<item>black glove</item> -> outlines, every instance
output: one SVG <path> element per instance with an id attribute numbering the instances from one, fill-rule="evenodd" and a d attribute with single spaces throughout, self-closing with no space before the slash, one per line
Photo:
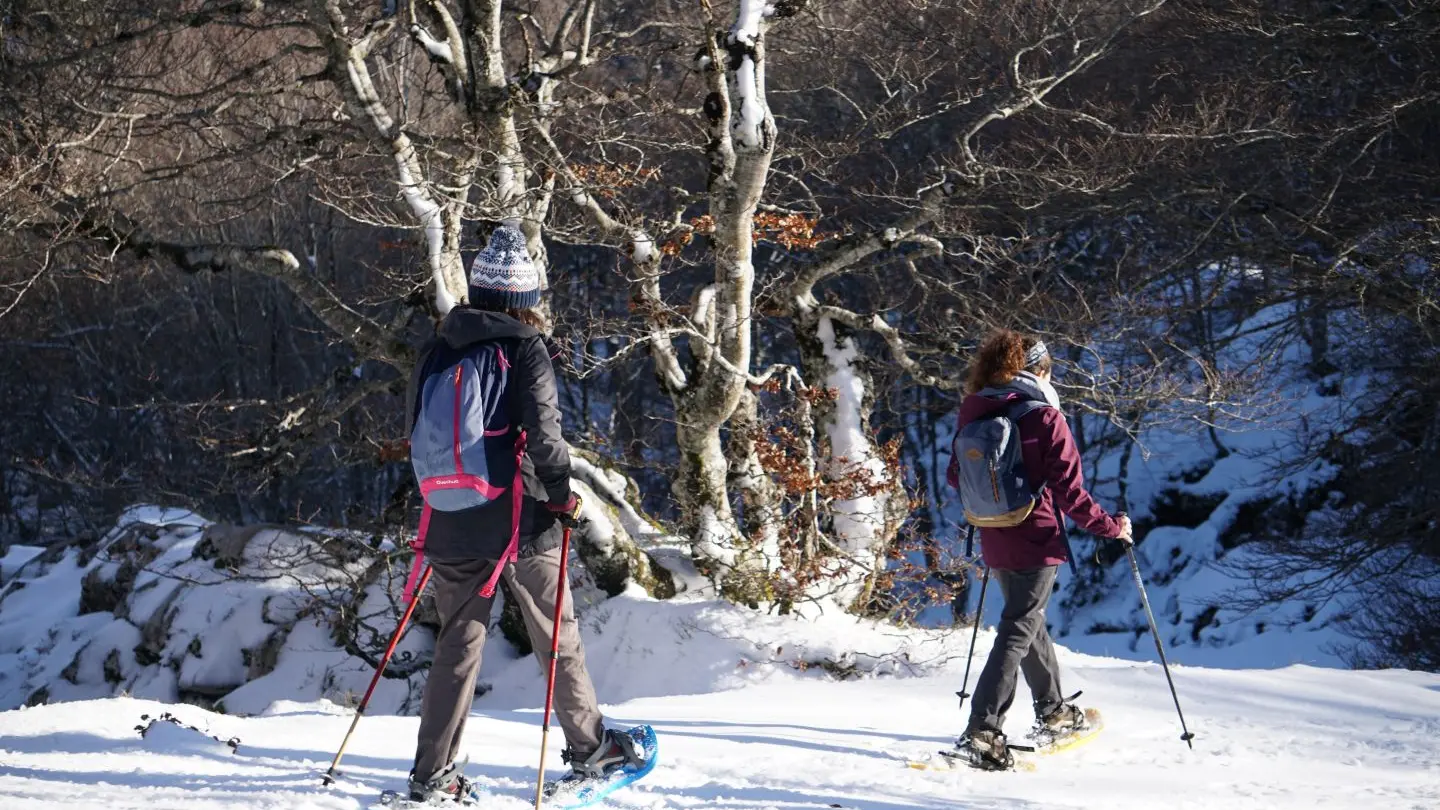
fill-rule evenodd
<path id="1" fill-rule="evenodd" d="M 572 493 L 569 500 L 563 504 L 559 504 L 552 502 L 545 502 L 546 509 L 556 514 L 558 520 L 567 528 L 575 528 L 578 524 L 582 503 L 580 497 L 576 494 Z"/>

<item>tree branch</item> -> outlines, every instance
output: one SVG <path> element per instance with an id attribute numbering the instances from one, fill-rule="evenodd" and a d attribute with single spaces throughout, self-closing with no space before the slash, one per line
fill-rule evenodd
<path id="1" fill-rule="evenodd" d="M 1011 78 L 1016 93 L 981 117 L 964 132 L 959 141 L 968 168 L 983 165 L 973 149 L 973 142 L 983 129 L 991 124 L 1008 118 L 1042 102 L 1047 95 L 1108 53 L 1113 43 L 1130 25 L 1162 8 L 1168 0 L 1153 0 L 1149 4 L 1129 14 L 1112 28 L 1098 45 L 1080 54 L 1081 39 L 1075 40 L 1075 51 L 1079 55 L 1066 69 L 1050 76 L 1026 81 L 1021 74 L 1021 56 L 1060 36 L 1060 31 L 1047 34 L 1038 42 L 1017 51 L 1010 65 Z"/>
<path id="2" fill-rule="evenodd" d="M 958 390 L 960 386 L 959 380 L 939 378 L 925 371 L 911 356 L 905 336 L 887 322 L 878 313 L 867 318 L 850 310 L 828 305 L 818 307 L 819 318 L 829 318 L 858 331 L 871 331 L 877 333 L 887 342 L 893 360 L 920 384 L 948 391 Z"/>
<path id="3" fill-rule="evenodd" d="M 891 226 L 844 240 L 826 252 L 818 262 L 801 271 L 791 286 L 790 297 L 794 305 L 803 307 L 814 306 L 814 288 L 820 282 L 829 277 L 846 271 L 876 253 L 906 242 L 922 243 L 943 254 L 943 246 L 934 238 L 915 234 L 916 230 L 932 222 L 938 215 L 940 202 L 950 191 L 950 183 L 941 182 L 921 190 L 919 207 Z"/>
<path id="4" fill-rule="evenodd" d="M 303 269 L 291 251 L 276 246 L 249 246 L 230 244 L 192 244 L 164 239 L 137 222 L 118 212 L 99 213 L 72 199 L 56 204 L 57 213 L 79 224 L 81 232 L 141 259 L 159 256 L 186 273 L 247 271 L 279 280 L 321 321 L 361 356 L 382 362 L 407 374 L 413 362 L 412 351 L 403 341 L 388 333 L 372 320 L 349 307 L 315 276 Z"/>
<path id="5" fill-rule="evenodd" d="M 664 328 L 657 314 L 666 308 L 661 295 L 659 266 L 662 255 L 654 238 L 642 228 L 633 228 L 618 221 L 590 194 L 547 129 L 537 126 L 536 131 L 559 172 L 571 188 L 570 201 L 585 212 L 604 238 L 616 243 L 628 243 L 630 259 L 637 265 L 638 276 L 633 285 L 633 294 L 638 299 L 651 334 L 648 339 L 661 381 L 674 394 L 684 393 L 689 383 L 670 335 Z"/>

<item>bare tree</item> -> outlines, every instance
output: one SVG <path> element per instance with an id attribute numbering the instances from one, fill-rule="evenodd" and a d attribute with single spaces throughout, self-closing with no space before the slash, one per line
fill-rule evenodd
<path id="1" fill-rule="evenodd" d="M 3 23 L 0 145 L 5 160 L 0 323 L 18 323 L 28 344 L 61 343 L 39 331 L 36 305 L 60 298 L 45 282 L 169 267 L 207 283 L 228 272 L 233 290 L 197 311 L 210 356 L 236 345 L 213 375 L 199 374 L 170 404 L 202 418 L 207 448 L 277 493 L 314 466 L 347 466 L 341 493 L 396 524 L 413 509 L 395 403 L 418 336 L 467 295 L 463 251 L 497 221 L 518 221 L 553 290 L 561 341 L 574 359 L 581 435 L 608 409 L 622 451 L 597 437 L 588 478 L 604 501 L 643 500 L 676 523 L 694 561 L 733 599 L 787 605 L 824 597 L 853 609 L 874 609 L 914 502 L 904 483 L 919 455 L 902 442 L 946 415 L 963 370 L 955 359 L 992 325 L 1020 326 L 1043 334 L 1069 357 L 1061 382 L 1095 452 L 1123 446 L 1148 425 L 1180 420 L 1218 433 L 1263 378 L 1264 366 L 1221 372 L 1222 321 L 1301 295 L 1317 346 L 1331 290 L 1319 281 L 1408 209 L 1380 204 L 1361 178 L 1378 169 L 1395 188 L 1415 188 L 1395 167 L 1420 165 L 1416 122 L 1433 109 L 1431 11 L 1413 2 L 1375 10 L 1343 3 L 1331 17 L 1262 0 L 1225 6 L 1177 1 L 759 3 L 617 6 L 592 0 L 503 3 L 493 0 L 140 3 L 110 0 L 21 9 Z M 667 533 L 629 521 L 615 547 L 589 546 L 594 561 L 624 560 L 642 581 L 651 563 L 632 541 Z M 213 310 L 237 324 L 250 305 L 272 312 L 284 339 L 204 322 Z M 1355 31 L 1376 48 L 1335 70 L 1315 60 Z M 638 488 L 602 480 L 606 458 L 622 457 L 650 477 Z M 107 459 L 80 436 L 56 452 L 80 469 Z M 144 398 L 134 381 L 105 394 L 116 413 Z M 930 430 L 926 496 L 939 497 L 938 444 Z M 269 376 L 244 374 L 250 345 L 271 358 Z M 188 291 L 174 283 L 143 310 L 164 311 Z M 1255 265 L 1267 275 L 1263 289 L 1236 286 Z M 92 350 L 87 368 L 104 369 L 110 358 Z M 107 329 L 139 329 L 117 315 Z M 655 379 L 638 378 L 643 355 Z"/>

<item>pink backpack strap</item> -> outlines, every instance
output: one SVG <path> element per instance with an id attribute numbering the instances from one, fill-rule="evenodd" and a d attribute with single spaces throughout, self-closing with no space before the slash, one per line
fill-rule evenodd
<path id="1" fill-rule="evenodd" d="M 431 512 L 431 508 L 427 501 L 423 506 L 417 536 L 411 546 L 415 553 L 415 558 L 413 564 L 402 593 L 403 602 L 409 603 L 418 595 L 414 592 L 423 567 L 425 542 Z"/>
<path id="2" fill-rule="evenodd" d="M 516 440 L 515 447 L 515 474 L 511 487 L 512 509 L 512 523 L 510 540 L 486 583 L 479 591 L 480 596 L 486 598 L 493 597 L 496 587 L 505 568 L 518 560 L 519 532 L 524 493 L 523 489 L 522 464 L 526 446 L 526 433 L 522 430 Z"/>

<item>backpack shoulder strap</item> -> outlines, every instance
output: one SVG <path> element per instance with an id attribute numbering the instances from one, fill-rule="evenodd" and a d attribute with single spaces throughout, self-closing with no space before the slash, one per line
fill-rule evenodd
<path id="1" fill-rule="evenodd" d="M 505 389 L 502 393 L 506 417 L 513 434 L 523 430 L 521 420 L 523 415 L 520 400 L 520 386 L 517 382 L 515 371 L 520 362 L 520 356 L 526 339 L 515 337 L 504 337 L 478 343 L 473 348 L 484 345 L 493 345 L 499 353 L 498 359 L 507 373 Z"/>
<path id="2" fill-rule="evenodd" d="M 523 420 L 523 409 L 521 404 L 520 385 L 514 372 L 519 366 L 525 338 L 514 338 L 503 341 L 502 349 L 508 368 L 511 373 L 507 374 L 507 390 L 505 394 L 509 419 L 513 433 L 518 434 L 524 431 Z"/>
<path id="3" fill-rule="evenodd" d="M 523 339 L 515 338 L 498 338 L 477 342 L 458 349 L 442 344 L 436 355 L 444 354 L 443 361 L 435 364 L 434 368 L 427 370 L 427 376 L 467 358 L 474 358 L 480 349 L 489 346 L 495 347 L 500 352 L 500 362 L 504 364 L 508 371 L 513 370 L 517 363 L 519 352 Z M 518 390 L 512 373 L 507 378 L 506 388 L 503 394 L 505 413 L 513 430 L 518 429 L 521 413 Z"/>
<path id="4" fill-rule="evenodd" d="M 1019 421 L 1028 414 L 1041 409 L 1053 407 L 1049 403 L 1037 400 L 1022 400 L 1012 404 L 1005 410 L 1005 414 L 1015 425 L 1016 434 L 1019 435 Z M 1043 480 L 1035 488 L 1035 492 L 1038 498 L 1040 492 L 1047 486 Z M 1062 520 L 1061 518 L 1063 532 L 1063 517 Z"/>
<path id="5" fill-rule="evenodd" d="M 1037 410 L 1054 407 L 1047 402 L 1036 400 L 1022 400 L 1011 405 L 1006 411 L 1006 416 L 1016 423 L 1016 428 L 1018 433 L 1018 421 L 1025 416 Z M 1070 544 L 1069 535 L 1065 522 L 1065 516 L 1057 507 L 1055 511 L 1060 534 L 1065 547 L 1072 575 L 1079 575 L 1075 560 L 1075 556 Z M 1046 486 L 1043 480 L 1035 490 L 1037 499 Z"/>
<path id="6" fill-rule="evenodd" d="M 1040 409 L 1053 407 L 1048 403 L 1043 401 L 1033 400 L 1022 400 L 1010 405 L 1005 414 L 1013 421 L 1017 421 L 1030 413 Z"/>

